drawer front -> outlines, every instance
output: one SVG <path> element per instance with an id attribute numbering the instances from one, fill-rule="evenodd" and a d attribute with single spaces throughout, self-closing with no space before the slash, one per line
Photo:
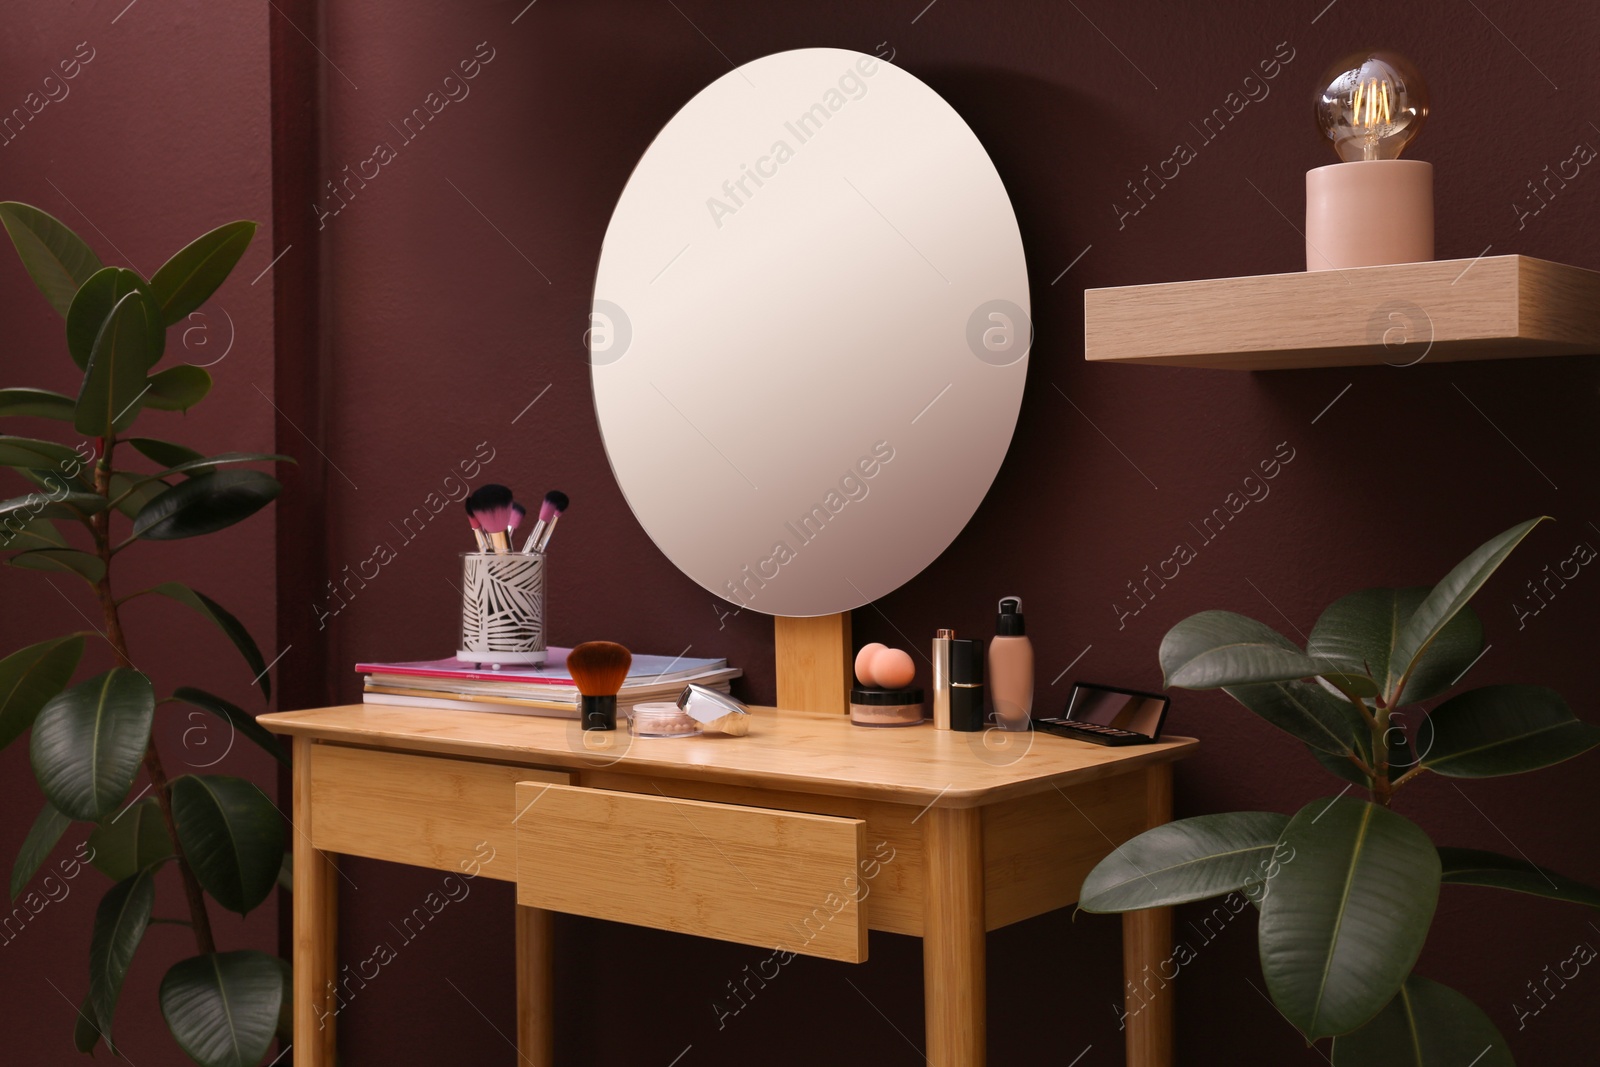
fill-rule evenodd
<path id="1" fill-rule="evenodd" d="M 317 849 L 509 881 L 515 878 L 513 823 L 517 782 L 533 780 L 566 783 L 571 776 L 562 772 L 319 743 L 311 746 L 312 842 Z"/>
<path id="2" fill-rule="evenodd" d="M 858 870 L 865 853 L 865 822 L 855 819 L 525 781 L 517 786 L 516 860 L 518 904 L 849 962 L 867 959 L 867 927 Z"/>
<path id="3" fill-rule="evenodd" d="M 803 811 L 865 821 L 866 851 L 857 871 L 863 894 L 871 898 L 865 912 L 870 929 L 919 937 L 923 934 L 924 869 L 922 828 L 918 821 L 924 806 L 759 789 L 749 787 L 600 771 L 584 771 L 582 784 L 598 788 L 659 795 L 664 787 L 676 797 L 781 810 Z"/>

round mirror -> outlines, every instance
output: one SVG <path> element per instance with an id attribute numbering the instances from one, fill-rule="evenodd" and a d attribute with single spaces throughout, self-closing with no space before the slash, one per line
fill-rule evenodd
<path id="1" fill-rule="evenodd" d="M 942 98 L 911 74 L 862 53 L 818 47 L 775 54 L 735 69 L 700 92 L 672 118 L 643 155 L 619 199 L 602 247 L 588 339 L 596 408 L 611 466 L 631 508 L 657 546 L 693 580 L 730 602 L 772 615 L 812 616 L 845 611 L 885 595 L 915 576 L 947 547 L 979 506 L 1008 449 L 1020 404 L 1031 337 L 1026 267 L 1017 221 L 1000 177 L 974 133 Z"/>

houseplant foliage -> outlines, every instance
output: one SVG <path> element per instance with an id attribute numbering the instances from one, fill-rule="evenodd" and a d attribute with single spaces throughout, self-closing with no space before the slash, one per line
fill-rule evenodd
<path id="1" fill-rule="evenodd" d="M 1275 1007 L 1311 1041 L 1330 1037 L 1335 1067 L 1503 1067 L 1514 1062 L 1503 1038 L 1486 1014 L 1459 993 L 1412 972 L 1427 935 L 1442 884 L 1478 885 L 1600 907 L 1600 892 L 1528 862 L 1474 848 L 1436 846 L 1424 830 L 1394 810 L 1394 797 L 1405 784 L 1425 773 L 1473 779 L 1522 773 L 1553 765 L 1600 744 L 1600 728 L 1577 719 L 1556 692 L 1530 685 L 1495 685 L 1459 692 L 1424 713 L 1414 705 L 1444 695 L 1483 652 L 1483 629 L 1467 602 L 1542 518 L 1509 529 L 1479 547 L 1432 588 L 1368 589 L 1345 596 L 1325 609 L 1302 648 L 1260 622 L 1226 611 L 1206 611 L 1181 621 L 1164 636 L 1159 655 L 1168 686 L 1223 690 L 1251 711 L 1306 744 L 1316 761 L 1351 785 L 1336 797 L 1320 798 L 1293 814 L 1241 812 L 1178 820 L 1133 838 L 1096 867 L 1085 880 L 1079 906 L 1091 912 L 1119 912 L 1191 902 L 1243 891 L 1259 908 L 1258 939 L 1263 973 Z M 1347 795 L 1355 785 L 1367 789 L 1367 798 Z"/>
<path id="2" fill-rule="evenodd" d="M 34 388 L 0 388 L 0 430 L 20 416 L 62 422 L 62 442 L 0 433 L 0 463 L 33 484 L 33 491 L 0 502 L 0 550 L 10 566 L 60 574 L 84 582 L 98 606 L 92 628 L 36 643 L 0 659 L 0 747 L 28 736 L 32 769 L 45 800 L 10 874 L 10 899 L 27 903 L 30 882 L 69 827 L 84 823 L 92 863 L 112 880 L 93 918 L 87 989 L 73 1037 L 78 1050 L 90 1052 L 102 1041 L 115 1053 L 113 1022 L 124 978 L 149 924 L 168 920 L 191 927 L 197 955 L 173 965 L 160 984 L 160 1007 L 177 1042 L 197 1063 L 233 1067 L 258 1063 L 268 1048 L 287 997 L 288 967 L 278 958 L 256 951 L 218 952 L 205 899 L 243 915 L 263 902 L 277 882 L 286 847 L 283 820 L 270 800 L 250 781 L 206 772 L 169 777 L 152 733 L 163 707 L 220 718 L 230 736 L 243 735 L 284 760 L 277 742 L 244 711 L 216 695 L 185 686 L 163 696 L 137 667 L 121 619 L 122 607 L 137 597 L 160 596 L 179 602 L 214 624 L 242 656 L 265 700 L 270 695 L 266 664 L 253 638 L 233 615 L 207 595 L 175 580 L 128 592 L 113 583 L 121 554 L 146 542 L 187 538 L 217 531 L 247 518 L 276 498 L 281 486 L 271 475 L 248 466 L 287 458 L 250 452 L 206 456 L 181 444 L 134 433 L 145 410 L 186 411 L 205 398 L 212 380 L 204 368 L 180 363 L 161 368 L 167 331 L 201 306 L 227 277 L 254 236 L 255 222 L 235 222 L 209 232 L 183 248 L 148 279 L 126 268 L 103 266 L 90 247 L 57 219 L 25 204 L 5 202 L 0 217 L 30 276 L 64 322 L 67 353 L 83 375 L 76 397 Z M 169 865 L 177 870 L 189 914 L 181 920 L 153 916 L 156 874 Z M 116 665 L 103 673 L 73 683 L 87 642 L 108 642 Z M 141 770 L 149 788 L 133 792 Z"/>

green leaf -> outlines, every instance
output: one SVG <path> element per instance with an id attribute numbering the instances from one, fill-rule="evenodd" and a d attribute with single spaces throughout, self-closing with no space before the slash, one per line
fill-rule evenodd
<path id="1" fill-rule="evenodd" d="M 148 592 L 167 597 L 194 610 L 212 622 L 224 633 L 240 652 L 262 689 L 264 698 L 270 698 L 270 681 L 267 675 L 267 665 L 255 642 L 243 624 L 217 602 L 181 583 L 167 582 L 152 587 Z"/>
<path id="2" fill-rule="evenodd" d="M 200 1067 L 256 1067 L 271 1045 L 284 993 L 283 973 L 279 960 L 259 951 L 246 950 L 188 958 L 174 965 L 162 980 L 159 997 L 163 1014 L 177 1043 Z"/>
<path id="3" fill-rule="evenodd" d="M 236 777 L 185 775 L 172 782 L 172 801 L 179 842 L 203 887 L 225 908 L 243 915 L 263 902 L 274 888 L 284 846 L 283 820 L 275 807 L 255 784 Z"/>
<path id="4" fill-rule="evenodd" d="M 227 722 L 233 731 L 244 736 L 272 755 L 280 763 L 289 766 L 288 757 L 277 738 L 244 710 L 221 698 L 202 690 L 191 687 L 179 687 L 173 694 L 176 699 L 193 706 L 208 711 Z"/>
<path id="5" fill-rule="evenodd" d="M 226 279 L 248 246 L 257 228 L 254 221 L 237 221 L 217 228 L 199 237 L 177 253 L 152 276 L 151 283 L 166 325 L 173 325 L 200 307 Z"/>
<path id="6" fill-rule="evenodd" d="M 63 463 L 81 464 L 81 459 L 74 449 L 54 442 L 21 437 L 0 435 L 0 467 L 50 468 Z"/>
<path id="7" fill-rule="evenodd" d="M 157 410 L 186 411 L 201 401 L 211 391 L 212 379 L 207 369 L 189 364 L 179 364 L 150 376 L 147 382 L 150 388 L 143 401 L 145 406 Z"/>
<path id="8" fill-rule="evenodd" d="M 78 291 L 67 314 L 66 331 L 69 354 L 80 369 L 87 369 L 95 342 L 118 303 L 130 293 L 140 292 L 151 310 L 157 307 L 154 295 L 145 280 L 134 271 L 118 267 L 105 267 L 88 279 Z M 150 361 L 151 366 L 158 361 L 165 345 L 165 327 L 152 330 L 153 355 Z"/>
<path id="9" fill-rule="evenodd" d="M 1318 674 L 1318 664 L 1276 631 L 1255 620 L 1231 612 L 1212 610 L 1193 615 L 1176 624 L 1164 637 L 1158 653 L 1168 686 L 1201 689 L 1305 678 Z"/>
<path id="10" fill-rule="evenodd" d="M 162 479 L 179 474 L 194 477 L 212 473 L 219 467 L 252 462 L 296 462 L 292 457 L 272 454 L 228 452 L 209 457 L 201 456 L 175 465 L 154 475 L 132 475 L 126 472 L 113 472 L 111 483 L 111 494 L 121 512 L 131 518 L 136 518 L 138 513 L 171 485 Z"/>
<path id="11" fill-rule="evenodd" d="M 1449 572 L 1430 592 L 1407 621 L 1395 641 L 1388 668 L 1390 676 L 1397 679 L 1405 676 L 1421 654 L 1488 579 L 1510 553 L 1536 525 L 1549 517 L 1539 517 L 1520 524 L 1487 541 Z"/>
<path id="12" fill-rule="evenodd" d="M 49 493 L 32 493 L 0 502 L 0 522 L 8 522 L 14 519 L 20 522 L 30 522 L 37 519 L 63 518 L 81 521 L 105 508 L 107 501 L 105 497 L 92 493 L 66 491 Z"/>
<path id="13" fill-rule="evenodd" d="M 203 454 L 186 446 L 155 438 L 133 437 L 124 441 L 143 455 L 164 467 L 172 467 L 195 460 L 203 459 Z"/>
<path id="14" fill-rule="evenodd" d="M 44 642 L 21 649 L 0 661 L 0 749 L 4 748 L 33 725 L 40 710 L 66 687 L 80 660 L 84 647 L 84 639 L 79 635 Z"/>
<path id="15" fill-rule="evenodd" d="M 122 802 L 139 768 L 149 741 L 155 703 L 151 683 L 142 673 L 126 668 L 115 668 L 71 688 L 51 699 L 39 712 L 32 729 L 31 748 L 33 770 L 46 797 L 63 813 L 81 821 L 98 822 Z"/>
<path id="16" fill-rule="evenodd" d="M 143 509 L 134 521 L 132 536 L 149 540 L 174 540 L 212 533 L 242 521 L 270 503 L 280 492 L 281 484 L 268 474 L 251 470 L 231 470 L 193 477 L 164 492 Z"/>
<path id="17" fill-rule="evenodd" d="M 1091 912 L 1120 912 L 1185 903 L 1220 896 L 1266 882 L 1281 832 L 1289 817 L 1273 812 L 1239 812 L 1201 816 L 1174 821 L 1145 832 L 1119 846 L 1087 875 L 1079 895 L 1079 908 Z"/>
<path id="18" fill-rule="evenodd" d="M 172 858 L 173 848 L 156 798 L 148 795 L 113 818 L 99 824 L 90 834 L 88 841 L 93 851 L 91 862 L 95 867 L 114 881 L 122 881 Z"/>
<path id="19" fill-rule="evenodd" d="M 134 421 L 144 395 L 148 392 L 146 373 L 157 356 L 157 336 L 162 329 L 147 298 L 138 292 L 129 292 L 118 301 L 95 339 L 77 402 L 74 425 L 79 432 L 93 436 L 105 436 L 115 430 L 124 429 Z"/>
<path id="20" fill-rule="evenodd" d="M 37 548 L 64 548 L 69 546 L 65 539 L 49 520 L 38 519 L 20 525 L 20 528 L 13 529 L 10 525 L 0 526 L 0 550 L 14 550 L 21 551 Z"/>
<path id="21" fill-rule="evenodd" d="M 73 298 L 79 287 L 102 267 L 99 258 L 77 235 L 57 219 L 29 205 L 15 202 L 2 202 L 0 206 L 0 220 L 10 236 L 25 267 L 39 289 L 60 315 L 67 316 Z"/>
<path id="22" fill-rule="evenodd" d="M 69 464 L 52 468 L 30 467 L 20 467 L 12 469 L 51 495 L 67 492 L 93 493 L 92 473 L 79 462 L 75 460 L 79 464 L 75 469 Z"/>
<path id="23" fill-rule="evenodd" d="M 1323 675 L 1340 678 L 1353 692 L 1366 697 L 1381 695 L 1388 700 L 1399 676 L 1390 673 L 1394 646 L 1405 625 L 1430 593 L 1430 587 L 1421 586 L 1402 589 L 1373 588 L 1346 595 L 1329 606 L 1318 620 L 1308 639 L 1307 654 L 1321 662 Z M 1483 651 L 1483 627 L 1475 612 L 1465 605 L 1441 630 L 1419 660 L 1399 704 L 1406 704 L 1430 698 L 1448 688 Z"/>
<path id="24" fill-rule="evenodd" d="M 111 475 L 109 487 L 111 498 L 117 501 L 116 509 L 127 518 L 135 518 L 142 509 L 171 486 L 161 480 L 115 470 Z"/>
<path id="25" fill-rule="evenodd" d="M 92 1053 L 102 1036 L 98 1024 L 94 1017 L 92 1004 L 87 994 L 79 1007 L 74 1025 L 73 1039 L 76 1050 L 81 1053 Z"/>
<path id="26" fill-rule="evenodd" d="M 112 1023 L 123 983 L 129 966 L 149 923 L 155 899 L 153 872 L 147 870 L 116 884 L 102 898 L 96 912 L 91 939 L 89 1000 L 93 1007 L 93 1014 L 108 1047 L 116 1052 L 112 1037 Z"/>
<path id="27" fill-rule="evenodd" d="M 1307 744 L 1307 751 L 1328 771 L 1341 779 L 1365 788 L 1370 788 L 1371 778 L 1346 757 L 1323 751 Z"/>
<path id="28" fill-rule="evenodd" d="M 256 462 L 296 462 L 288 455 L 238 452 L 225 452 L 210 457 L 202 456 L 171 466 L 153 477 L 165 478 L 178 474 L 194 475 L 208 473 L 217 467 Z"/>
<path id="29" fill-rule="evenodd" d="M 1413 704 L 1438 696 L 1450 688 L 1482 654 L 1484 647 L 1483 623 L 1471 605 L 1463 605 L 1461 609 L 1449 619 L 1416 661 L 1404 691 L 1392 700 L 1396 707 Z"/>
<path id="30" fill-rule="evenodd" d="M 1369 730 L 1359 711 L 1347 700 L 1331 693 L 1319 684 L 1297 681 L 1279 681 L 1224 687 L 1226 692 L 1240 703 L 1273 725 L 1321 751 L 1343 755 L 1360 749 L 1360 740 Z"/>
<path id="31" fill-rule="evenodd" d="M 75 574 L 92 585 L 98 583 L 105 575 L 105 564 L 98 556 L 78 550 L 49 548 L 33 550 L 20 553 L 5 561 L 12 566 L 27 569 Z"/>
<path id="32" fill-rule="evenodd" d="M 75 404 L 73 399 L 62 394 L 46 390 L 21 387 L 0 389 L 0 417 L 37 417 L 71 422 Z"/>
<path id="33" fill-rule="evenodd" d="M 1600 890 L 1519 859 L 1515 859 L 1484 850 L 1440 846 L 1438 850 L 1442 867 L 1441 881 L 1445 883 L 1499 888 L 1537 896 L 1600 908 Z"/>
<path id="34" fill-rule="evenodd" d="M 1474 778 L 1514 774 L 1546 767 L 1573 757 L 1600 744 L 1600 728 L 1576 718 L 1558 693 L 1543 687 L 1520 685 L 1496 685 L 1470 690 L 1448 700 L 1433 710 L 1427 718 L 1433 729 L 1433 742 L 1420 765 L 1444 776 Z"/>
<path id="35" fill-rule="evenodd" d="M 13 865 L 10 883 L 10 899 L 14 902 L 48 857 L 72 820 L 46 802 L 31 828 Z"/>
<path id="36" fill-rule="evenodd" d="M 106 509 L 108 501 L 104 496 L 94 493 L 68 492 L 46 495 L 46 504 L 35 512 L 36 517 L 51 519 L 69 519 L 73 521 L 85 522 L 92 516 Z M 0 503 L 0 515 L 4 512 L 6 505 L 12 502 Z"/>
<path id="37" fill-rule="evenodd" d="M 1385 808 L 1353 798 L 1318 799 L 1295 813 L 1280 839 L 1292 852 L 1294 860 L 1283 864 L 1272 891 L 1260 905 L 1259 946 L 1264 976 L 1277 1009 L 1310 1040 L 1353 1031 L 1377 1013 L 1399 990 L 1421 951 L 1438 900 L 1440 859 L 1429 837 L 1413 823 Z"/>
<path id="38" fill-rule="evenodd" d="M 283 992 L 279 1016 L 275 1028 L 276 1038 L 285 1049 L 293 1043 L 293 980 L 292 967 L 287 960 L 275 956 L 275 961 L 278 965 Z"/>
<path id="39" fill-rule="evenodd" d="M 1448 987 L 1412 974 L 1384 1009 L 1357 1031 L 1335 1038 L 1331 1057 L 1334 1067 L 1514 1067 L 1514 1061 L 1504 1039 L 1487 1015 L 1463 995 Z"/>
<path id="40" fill-rule="evenodd" d="M 1389 681 L 1388 669 L 1394 641 L 1406 621 L 1428 591 L 1427 586 L 1413 589 L 1376 588 L 1363 590 L 1341 597 L 1324 610 L 1311 631 L 1305 651 L 1322 665 L 1321 673 L 1363 697 L 1371 697 L 1387 693 Z"/>

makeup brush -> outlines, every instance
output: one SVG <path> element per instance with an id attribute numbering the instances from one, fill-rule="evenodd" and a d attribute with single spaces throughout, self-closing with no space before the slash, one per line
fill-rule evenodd
<path id="1" fill-rule="evenodd" d="M 562 492 L 553 490 L 546 494 L 546 502 L 552 506 L 553 513 L 544 528 L 539 539 L 535 545 L 535 551 L 542 553 L 546 551 L 552 537 L 556 524 L 570 504 L 568 496 Z"/>
<path id="2" fill-rule="evenodd" d="M 616 696 L 626 679 L 633 655 L 621 644 L 604 641 L 584 642 L 572 649 L 567 658 L 567 670 L 581 693 L 581 721 L 583 730 L 616 730 Z"/>
<path id="3" fill-rule="evenodd" d="M 527 512 L 525 507 L 519 503 L 514 502 L 511 506 L 511 511 L 506 532 L 509 547 L 514 545 L 515 540 L 514 533 L 523 523 L 526 518 Z"/>
<path id="4" fill-rule="evenodd" d="M 541 503 L 539 516 L 522 550 L 524 554 L 542 550 L 541 541 L 548 542 L 548 531 L 566 508 L 569 502 L 567 495 L 559 491 L 549 491 Z"/>
<path id="5" fill-rule="evenodd" d="M 491 483 L 480 487 L 467 497 L 468 514 L 477 519 L 495 553 L 504 554 L 509 551 L 509 542 L 506 532 L 512 516 L 513 493 L 510 489 L 502 485 Z"/>
<path id="6" fill-rule="evenodd" d="M 478 553 L 485 553 L 489 551 L 490 546 L 482 531 L 480 521 L 471 511 L 470 500 L 466 505 L 468 512 L 469 522 L 476 544 Z"/>

